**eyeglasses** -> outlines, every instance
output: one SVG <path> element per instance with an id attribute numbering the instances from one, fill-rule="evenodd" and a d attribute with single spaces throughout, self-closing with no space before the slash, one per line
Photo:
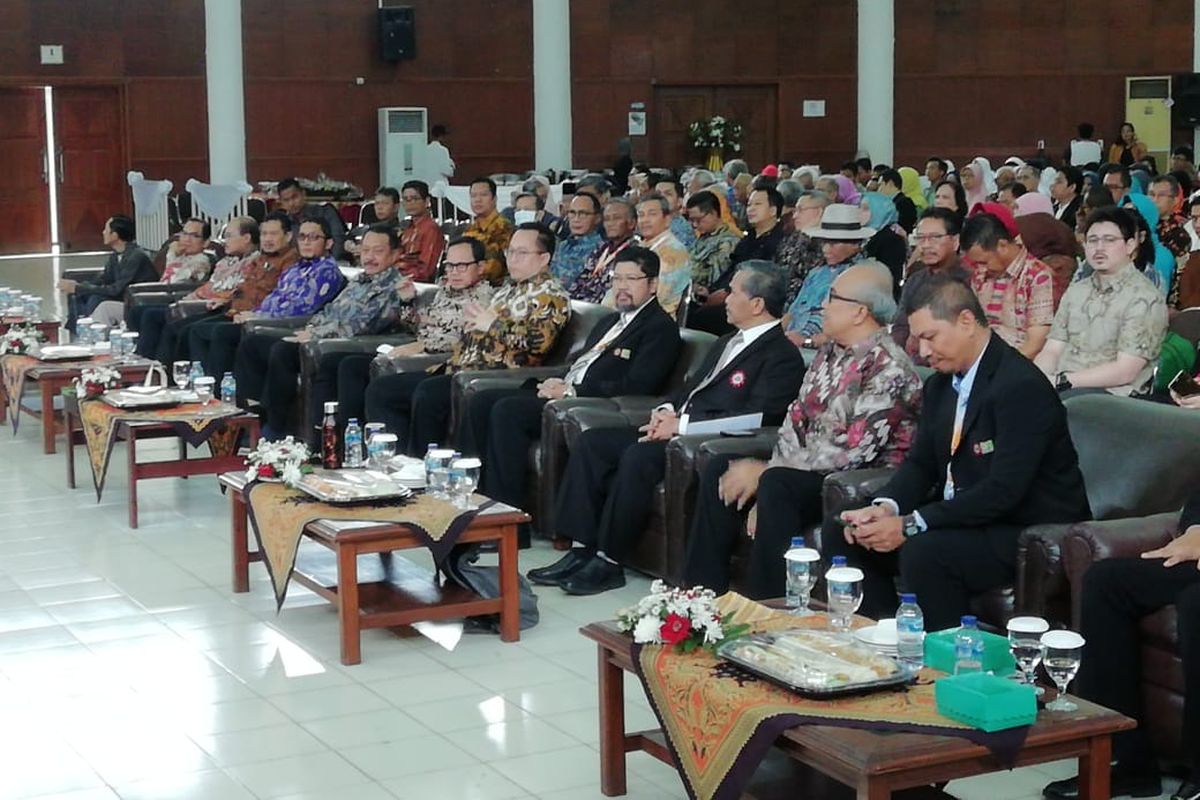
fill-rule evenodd
<path id="1" fill-rule="evenodd" d="M 402 195 L 402 199 L 404 203 L 421 202 L 426 198 L 422 198 L 420 195 L 413 194 L 415 195 Z"/>
<path id="2" fill-rule="evenodd" d="M 1112 235 L 1107 236 L 1089 236 L 1085 238 L 1085 245 L 1089 247 L 1106 246 L 1110 246 L 1125 240 L 1120 236 Z"/>
<path id="3" fill-rule="evenodd" d="M 183 237 L 197 239 L 203 239 L 204 237 L 202 233 L 199 233 L 187 231 L 182 231 L 180 234 L 181 239 Z"/>
<path id="4" fill-rule="evenodd" d="M 840 295 L 833 290 L 830 289 L 826 297 L 826 302 L 833 300 L 837 300 L 860 305 L 865 307 L 869 307 L 869 304 L 863 301 Z"/>
<path id="5" fill-rule="evenodd" d="M 594 216 L 596 212 L 592 211 L 580 210 L 570 210 L 567 212 L 567 216 L 572 217 L 587 217 Z"/>
<path id="6" fill-rule="evenodd" d="M 511 259 L 516 258 L 524 258 L 543 254 L 547 251 L 535 250 L 529 250 L 508 248 L 504 252 L 507 258 Z"/>
<path id="7" fill-rule="evenodd" d="M 469 262 L 445 262 L 443 266 L 446 273 L 457 272 L 465 272 L 472 266 L 478 263 L 477 261 L 471 261 Z"/>
<path id="8" fill-rule="evenodd" d="M 950 235 L 943 233 L 941 234 L 915 234 L 911 237 L 913 242 L 919 244 L 927 242 L 932 243 L 936 243 Z"/>
<path id="9" fill-rule="evenodd" d="M 649 281 L 649 276 L 638 276 L 614 275 L 612 281 L 613 285 L 630 285 L 635 284 L 641 281 Z"/>
<path id="10" fill-rule="evenodd" d="M 326 240 L 328 238 L 322 233 L 300 233 L 297 237 L 298 241 L 313 242 L 321 242 Z"/>

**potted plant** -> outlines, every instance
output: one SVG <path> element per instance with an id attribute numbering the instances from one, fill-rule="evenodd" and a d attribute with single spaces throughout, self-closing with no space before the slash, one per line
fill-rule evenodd
<path id="1" fill-rule="evenodd" d="M 715 592 L 701 587 L 687 589 L 670 587 L 660 580 L 654 580 L 650 593 L 634 606 L 619 611 L 617 616 L 618 628 L 632 635 L 636 644 L 665 644 L 673 646 L 677 652 L 687 653 L 701 647 L 713 650 L 725 641 L 742 636 L 749 631 L 749 626 L 744 624 L 732 625 L 719 613 L 715 603 Z"/>
<path id="2" fill-rule="evenodd" d="M 18 325 L 14 325 L 0 337 L 0 355 L 12 354 L 17 355 L 25 355 L 34 352 L 41 341 L 41 335 L 36 329 Z"/>
<path id="3" fill-rule="evenodd" d="M 120 371 L 106 367 L 93 367 L 83 369 L 77 383 L 77 390 L 82 399 L 96 399 L 109 389 L 119 387 L 121 379 Z"/>
<path id="4" fill-rule="evenodd" d="M 272 482 L 282 482 L 292 486 L 296 485 L 304 474 L 312 472 L 312 466 L 307 463 L 311 457 L 311 452 L 305 443 L 296 441 L 291 435 L 282 440 L 273 442 L 265 440 L 260 441 L 247 457 L 248 469 L 246 475 L 247 480 L 258 480 Z"/>
<path id="5" fill-rule="evenodd" d="M 716 115 L 708 119 L 695 121 L 690 124 L 688 130 L 689 141 L 698 154 L 708 157 L 706 165 L 710 170 L 717 171 L 721 169 L 727 155 L 741 153 L 742 126 L 738 122 Z"/>

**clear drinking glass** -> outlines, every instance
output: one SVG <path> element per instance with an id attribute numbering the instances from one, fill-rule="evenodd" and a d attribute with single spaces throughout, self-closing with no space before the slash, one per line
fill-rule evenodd
<path id="1" fill-rule="evenodd" d="M 786 577 L 788 597 L 798 597 L 797 606 L 788 610 L 798 616 L 806 616 L 812 613 L 809 607 L 812 591 L 818 582 L 820 569 L 820 555 L 817 550 L 810 548 L 802 548 L 786 551 L 785 558 L 787 569 Z"/>
<path id="2" fill-rule="evenodd" d="M 1019 678 L 1027 685 L 1034 685 L 1034 673 L 1043 656 L 1041 638 L 1049 629 L 1048 621 L 1039 617 L 1015 617 L 1008 621 L 1007 628 L 1011 651 L 1020 671 Z M 1043 692 L 1040 687 L 1034 687 L 1040 696 Z"/>
<path id="3" fill-rule="evenodd" d="M 382 432 L 373 433 L 368 447 L 369 451 L 368 465 L 370 469 L 387 472 L 392 460 L 396 454 L 398 442 L 398 437 L 394 434 Z"/>
<path id="4" fill-rule="evenodd" d="M 450 466 L 450 474 L 451 486 L 455 504 L 460 509 L 469 510 L 475 507 L 471 501 L 471 496 L 478 484 L 481 467 L 481 461 L 477 458 L 460 458 L 454 460 Z"/>
<path id="5" fill-rule="evenodd" d="M 194 387 L 198 400 L 201 404 L 206 405 L 214 399 L 214 391 L 215 379 L 211 377 L 205 376 L 194 379 Z"/>
<path id="6" fill-rule="evenodd" d="M 863 571 L 854 567 L 835 567 L 825 574 L 831 626 L 835 631 L 846 632 L 850 630 L 852 616 L 860 607 L 863 597 L 862 591 Z"/>
<path id="7" fill-rule="evenodd" d="M 1066 689 L 1075 676 L 1080 666 L 1082 651 L 1085 641 L 1081 635 L 1072 631 L 1056 630 L 1043 634 L 1040 643 L 1043 649 L 1043 666 L 1059 690 L 1059 697 L 1045 706 L 1047 710 L 1058 711 L 1074 711 L 1079 707 L 1066 697 Z"/>
<path id="8" fill-rule="evenodd" d="M 187 390 L 190 384 L 191 374 L 191 361 L 175 361 L 172 365 L 172 378 L 176 386 L 182 390 Z"/>
<path id="9" fill-rule="evenodd" d="M 432 467 L 428 475 L 428 491 L 431 496 L 441 499 L 448 499 L 447 491 L 449 486 L 449 470 L 450 462 L 454 456 L 454 451 L 449 449 L 435 449 L 428 454 L 429 461 Z"/>

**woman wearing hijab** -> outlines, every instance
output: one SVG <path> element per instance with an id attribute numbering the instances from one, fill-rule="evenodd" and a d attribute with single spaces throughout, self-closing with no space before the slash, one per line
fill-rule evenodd
<path id="1" fill-rule="evenodd" d="M 1139 266 L 1165 296 L 1172 282 L 1176 264 L 1175 256 L 1159 241 L 1156 230 L 1159 219 L 1158 211 L 1152 200 L 1147 195 L 1132 192 L 1122 199 L 1119 205 L 1127 208 L 1131 206 L 1136 210 L 1139 221 L 1139 240 L 1143 243 L 1139 248 L 1136 262 Z"/>
<path id="2" fill-rule="evenodd" d="M 921 187 L 920 176 L 915 168 L 905 166 L 898 169 L 902 180 L 901 192 L 913 202 L 918 214 L 924 211 L 929 204 Z"/>
<path id="3" fill-rule="evenodd" d="M 1144 159 L 1147 153 L 1147 148 L 1137 137 L 1134 126 L 1128 122 L 1121 124 L 1119 140 L 1112 145 L 1109 152 L 1108 161 L 1128 167 Z"/>
<path id="4" fill-rule="evenodd" d="M 966 208 L 971 209 L 978 203 L 986 201 L 989 195 L 988 182 L 989 176 L 981 163 L 981 159 L 977 158 L 961 168 L 959 172 L 960 181 L 966 197 Z"/>
<path id="5" fill-rule="evenodd" d="M 1072 228 L 1055 218 L 1049 198 L 1039 193 L 1028 193 L 1017 198 L 1014 215 L 1022 240 L 1029 252 L 1049 267 L 1053 277 L 1054 306 L 1056 310 L 1077 269 L 1077 243 Z"/>
<path id="6" fill-rule="evenodd" d="M 721 219 L 739 238 L 745 234 L 738 225 L 731 212 L 725 192 L 720 184 L 714 184 L 706 188 L 701 191 L 709 191 L 717 197 L 721 210 Z"/>
<path id="7" fill-rule="evenodd" d="M 841 174 L 829 176 L 837 185 L 837 197 L 831 199 L 831 203 L 837 203 L 849 205 L 859 205 L 861 201 L 861 195 L 852 180 Z"/>
<path id="8" fill-rule="evenodd" d="M 866 243 L 863 250 L 866 257 L 875 259 L 886 265 L 892 273 L 894 293 L 898 298 L 905 264 L 908 254 L 905 234 L 898 224 L 898 211 L 891 198 L 879 192 L 866 192 L 861 197 L 862 224 L 877 231 Z"/>

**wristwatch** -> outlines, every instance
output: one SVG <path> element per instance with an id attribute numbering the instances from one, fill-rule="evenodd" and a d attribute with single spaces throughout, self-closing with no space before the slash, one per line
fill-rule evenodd
<path id="1" fill-rule="evenodd" d="M 814 348 L 814 341 L 813 337 L 806 337 L 803 339 L 802 346 L 803 348 L 810 349 Z"/>
<path id="2" fill-rule="evenodd" d="M 1067 372 L 1057 372 L 1055 383 L 1055 388 L 1060 391 L 1067 390 L 1073 388 L 1073 385 L 1067 376 Z"/>
<path id="3" fill-rule="evenodd" d="M 907 514 L 902 519 L 903 526 L 902 531 L 905 538 L 909 538 L 921 532 L 921 529 L 917 521 L 915 514 Z"/>

